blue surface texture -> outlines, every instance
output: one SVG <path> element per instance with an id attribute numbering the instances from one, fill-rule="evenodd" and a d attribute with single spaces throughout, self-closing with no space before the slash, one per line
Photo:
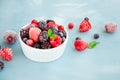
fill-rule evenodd
<path id="1" fill-rule="evenodd" d="M 0 80 L 120 80 L 120 27 L 119 29 L 120 21 L 120 9 L 119 11 L 120 4 L 120 0 L 66 0 L 0 0 L 0 45 L 3 47 L 8 46 L 12 48 L 14 53 L 14 57 L 12 61 L 8 62 L 3 60 L 0 57 L 0 61 L 2 61 L 5 63 L 5 67 L 0 73 Z M 44 19 L 44 18 L 51 19 L 55 20 L 57 24 L 62 24 L 67 28 L 69 35 L 68 43 L 67 44 L 66 48 L 62 57 L 55 61 L 46 63 L 40 63 L 32 61 L 26 58 L 23 53 L 18 39 L 15 44 L 11 45 L 6 44 L 3 40 L 3 35 L 4 31 L 8 30 L 13 30 L 17 32 L 18 33 L 21 27 L 26 24 L 30 22 L 30 21 L 35 18 Z M 100 34 L 100 38 L 94 41 L 100 42 L 99 46 L 98 44 L 94 49 L 88 49 L 84 51 L 80 52 L 79 52 L 74 49 L 74 45 L 73 45 L 76 37 L 78 36 L 88 43 L 94 40 L 93 37 L 94 32 L 95 33 L 99 33 Z M 80 23 L 86 16 L 89 17 L 90 21 L 92 24 L 92 28 L 89 32 L 81 33 L 78 31 Z M 110 21 L 117 22 L 118 26 L 117 30 L 115 33 L 111 34 L 106 33 L 104 28 L 105 24 Z M 71 22 L 75 25 L 73 29 L 71 30 L 68 29 L 67 26 L 69 22 Z"/>

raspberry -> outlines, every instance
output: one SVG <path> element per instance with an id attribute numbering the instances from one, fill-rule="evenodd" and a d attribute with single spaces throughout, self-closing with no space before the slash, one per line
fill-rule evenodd
<path id="1" fill-rule="evenodd" d="M 33 46 L 34 44 L 33 40 L 29 39 L 26 41 L 26 44 L 29 46 Z"/>
<path id="2" fill-rule="evenodd" d="M 56 47 L 60 45 L 62 42 L 62 40 L 60 36 L 56 35 L 57 36 L 53 39 L 54 38 L 50 38 L 50 44 L 53 46 L 51 47 Z"/>
<path id="3" fill-rule="evenodd" d="M 81 23 L 79 27 L 79 31 L 81 32 L 85 32 L 90 30 L 92 28 L 91 23 L 90 23 L 88 18 L 85 18 Z"/>
<path id="4" fill-rule="evenodd" d="M 41 31 L 39 28 L 33 27 L 35 28 L 30 28 L 29 33 L 29 38 L 33 40 L 34 42 L 38 42 L 39 40 L 39 38 Z"/>
<path id="5" fill-rule="evenodd" d="M 5 42 L 9 44 L 15 43 L 17 39 L 17 33 L 16 32 L 11 30 L 7 30 L 7 32 L 6 30 L 3 37 Z"/>
<path id="6" fill-rule="evenodd" d="M 69 23 L 68 26 L 69 29 L 73 29 L 74 25 L 73 23 Z"/>
<path id="7" fill-rule="evenodd" d="M 111 33 L 115 32 L 117 29 L 117 24 L 114 22 L 110 22 L 105 25 L 106 32 Z"/>
<path id="8" fill-rule="evenodd" d="M 47 29 L 48 27 L 52 27 L 55 28 L 56 26 L 57 25 L 53 22 L 48 22 L 47 25 Z"/>
<path id="9" fill-rule="evenodd" d="M 84 41 L 78 39 L 78 41 L 77 39 L 74 43 L 74 46 L 76 50 L 81 51 L 86 50 L 84 49 L 88 48 L 88 43 Z"/>
<path id="10" fill-rule="evenodd" d="M 5 60 L 8 61 L 12 60 L 13 58 L 13 54 L 12 49 L 8 47 L 6 47 L 2 48 L 2 50 L 0 52 L 1 57 Z"/>
<path id="11" fill-rule="evenodd" d="M 3 70 L 4 66 L 4 64 L 1 60 L 0 62 L 0 70 Z"/>
<path id="12" fill-rule="evenodd" d="M 38 27 L 38 21 L 34 19 L 31 21 L 31 24 L 35 26 L 36 27 Z"/>
<path id="13" fill-rule="evenodd" d="M 62 25 L 58 25 L 58 30 L 64 30 L 64 27 Z"/>

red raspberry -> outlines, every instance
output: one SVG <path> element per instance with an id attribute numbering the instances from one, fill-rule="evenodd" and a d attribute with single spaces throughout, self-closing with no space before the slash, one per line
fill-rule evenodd
<path id="1" fill-rule="evenodd" d="M 47 25 L 47 27 L 54 27 L 55 29 L 56 25 L 54 22 L 48 22 Z"/>
<path id="2" fill-rule="evenodd" d="M 31 21 L 31 24 L 35 26 L 36 27 L 38 27 L 38 21 L 34 19 Z"/>
<path id="3" fill-rule="evenodd" d="M 29 39 L 26 41 L 26 44 L 29 46 L 33 46 L 34 44 L 33 40 Z"/>
<path id="4" fill-rule="evenodd" d="M 56 47 L 60 45 L 62 42 L 62 40 L 60 36 L 56 35 L 57 36 L 53 39 L 54 38 L 50 38 L 50 44 L 53 46 L 51 47 Z"/>
<path id="5" fill-rule="evenodd" d="M 90 22 L 88 21 L 90 20 L 85 18 L 81 23 L 79 27 L 79 31 L 81 32 L 85 32 L 90 30 L 92 27 Z"/>
<path id="6" fill-rule="evenodd" d="M 79 51 L 86 50 L 84 49 L 88 48 L 88 43 L 79 39 L 75 41 L 74 44 L 75 49 Z"/>
<path id="7" fill-rule="evenodd" d="M 64 27 L 62 25 L 58 25 L 58 30 L 64 30 Z"/>
<path id="8" fill-rule="evenodd" d="M 39 40 L 39 38 L 41 31 L 39 28 L 33 27 L 34 28 L 30 28 L 29 33 L 29 38 L 35 42 L 38 42 Z"/>
<path id="9" fill-rule="evenodd" d="M 13 53 L 11 48 L 7 47 L 6 47 L 2 48 L 2 50 L 0 51 L 0 55 L 4 60 L 9 61 L 13 59 L 13 54 L 11 53 Z"/>
<path id="10" fill-rule="evenodd" d="M 111 33 L 115 32 L 117 29 L 117 24 L 114 22 L 110 22 L 106 24 L 105 27 L 106 32 Z"/>
<path id="11" fill-rule="evenodd" d="M 68 26 L 69 29 L 73 29 L 74 25 L 73 23 L 69 23 Z"/>

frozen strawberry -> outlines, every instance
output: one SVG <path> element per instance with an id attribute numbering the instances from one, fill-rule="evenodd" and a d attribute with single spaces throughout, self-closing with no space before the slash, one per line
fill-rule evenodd
<path id="1" fill-rule="evenodd" d="M 50 38 L 50 44 L 53 46 L 51 47 L 56 47 L 60 45 L 62 42 L 62 40 L 60 36 L 56 35 L 56 37 L 54 38 Z"/>
<path id="2" fill-rule="evenodd" d="M 58 30 L 64 30 L 64 27 L 62 25 L 58 25 Z"/>
<path id="3" fill-rule="evenodd" d="M 88 18 L 86 18 L 80 23 L 79 30 L 80 32 L 84 32 L 88 31 L 92 28 L 91 23 L 90 23 Z"/>
<path id="4" fill-rule="evenodd" d="M 111 33 L 115 32 L 117 29 L 117 24 L 114 22 L 110 22 L 105 25 L 106 32 Z"/>
<path id="5" fill-rule="evenodd" d="M 69 29 L 73 29 L 74 25 L 73 23 L 69 23 L 68 26 Z"/>
<path id="6" fill-rule="evenodd" d="M 2 48 L 2 50 L 0 51 L 0 55 L 4 60 L 9 61 L 13 59 L 13 54 L 12 49 L 8 47 L 6 47 Z"/>
<path id="7" fill-rule="evenodd" d="M 88 49 L 88 43 L 82 40 L 78 39 L 74 42 L 74 46 L 77 51 L 82 51 L 86 49 L 87 47 Z"/>
<path id="8" fill-rule="evenodd" d="M 29 33 L 29 38 L 35 42 L 38 42 L 39 40 L 39 38 L 41 31 L 39 28 L 33 27 L 34 28 L 30 28 Z"/>

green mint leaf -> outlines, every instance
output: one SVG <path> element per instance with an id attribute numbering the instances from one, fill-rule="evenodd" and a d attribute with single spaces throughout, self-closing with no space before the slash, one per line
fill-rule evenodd
<path id="1" fill-rule="evenodd" d="M 101 42 L 92 41 L 92 43 L 91 41 L 88 45 L 88 48 L 91 49 L 95 47 L 97 47 L 95 46 Z"/>
<path id="2" fill-rule="evenodd" d="M 53 39 L 56 37 L 56 34 L 53 34 L 49 37 Z"/>
<path id="3" fill-rule="evenodd" d="M 51 36 L 53 32 L 52 32 L 51 28 L 50 30 L 49 28 L 47 33 L 49 37 Z"/>

